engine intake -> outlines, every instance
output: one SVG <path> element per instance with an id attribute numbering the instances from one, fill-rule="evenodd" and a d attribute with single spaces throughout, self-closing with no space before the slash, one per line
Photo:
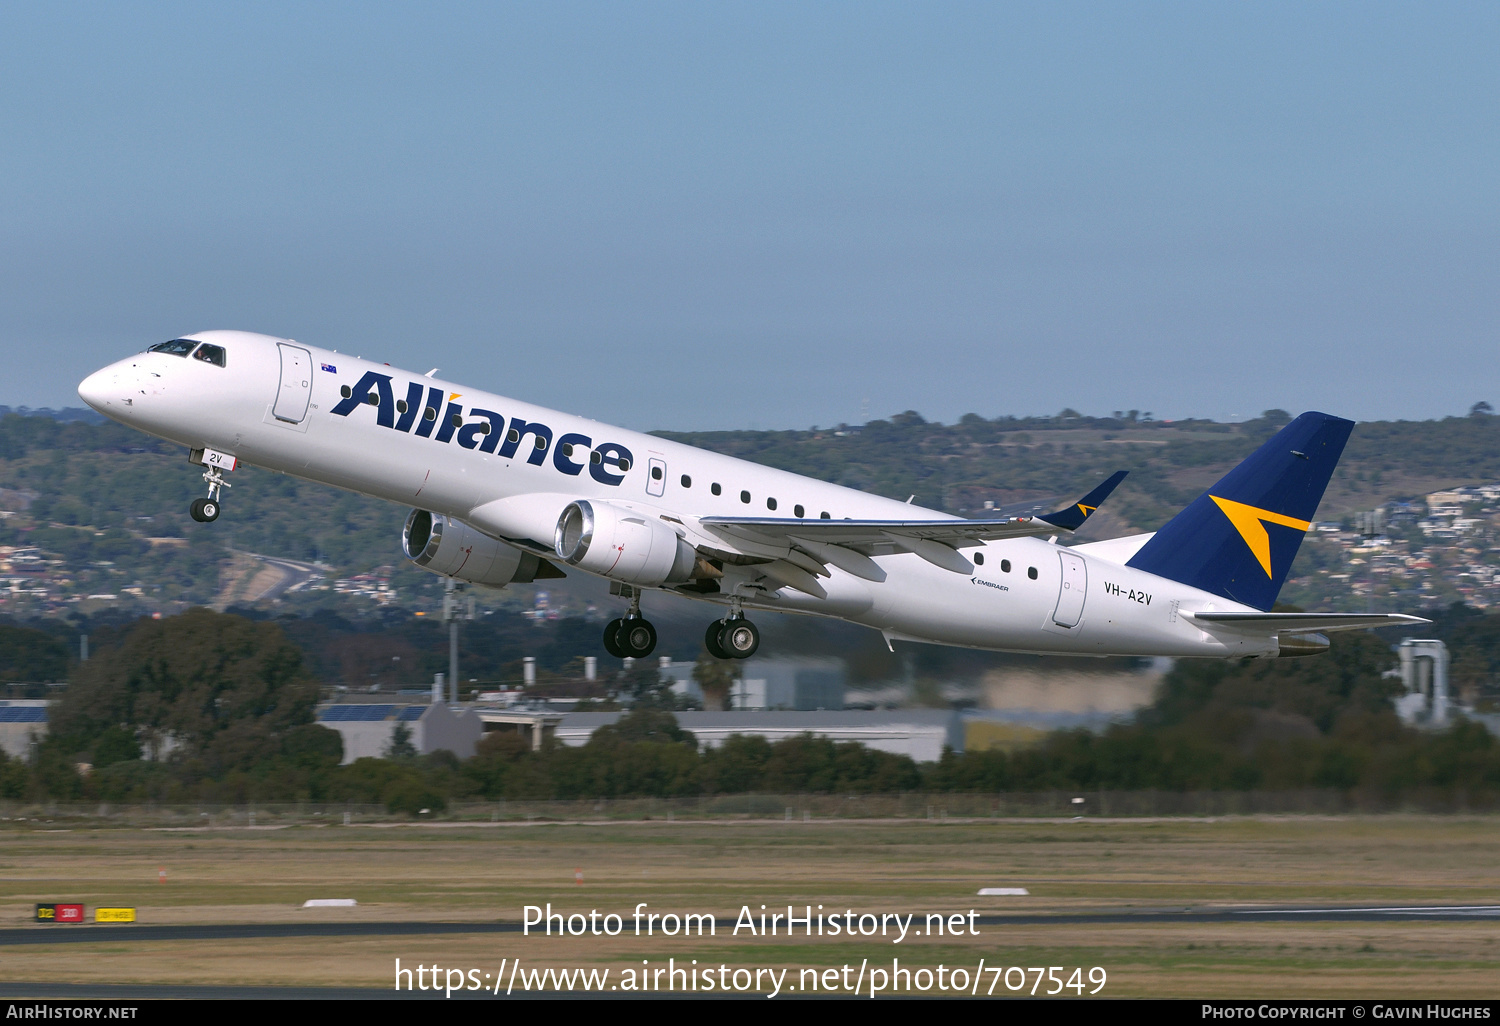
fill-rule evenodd
<path id="1" fill-rule="evenodd" d="M 464 581 L 498 588 L 510 583 L 529 583 L 535 580 L 564 577 L 563 573 L 546 560 L 482 533 L 459 520 L 414 508 L 409 515 L 403 530 L 403 551 L 416 565 L 436 574 Z"/>
<path id="2" fill-rule="evenodd" d="M 665 583 L 682 583 L 691 579 L 697 559 L 696 550 L 660 519 L 612 503 L 580 500 L 565 507 L 556 525 L 555 551 L 561 559 L 588 572 L 622 582 L 645 587 L 655 587 Z"/>

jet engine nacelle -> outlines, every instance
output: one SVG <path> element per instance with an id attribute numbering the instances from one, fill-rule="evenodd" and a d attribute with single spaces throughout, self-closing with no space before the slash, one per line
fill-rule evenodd
<path id="1" fill-rule="evenodd" d="M 695 549 L 660 519 L 608 502 L 578 500 L 565 507 L 557 523 L 555 534 L 555 552 L 566 562 L 588 572 L 633 585 L 655 587 L 665 583 L 683 583 L 691 578 L 697 558 Z"/>
<path id="2" fill-rule="evenodd" d="M 510 583 L 529 583 L 533 580 L 564 576 L 556 567 L 533 554 L 492 538 L 453 518 L 413 508 L 403 530 L 403 551 L 416 565 L 437 574 L 459 580 L 498 588 Z"/>
<path id="3" fill-rule="evenodd" d="M 1314 633 L 1297 635 L 1281 635 L 1277 637 L 1278 653 L 1279 658 L 1299 657 L 1325 654 L 1330 648 L 1330 640 L 1325 634 Z"/>

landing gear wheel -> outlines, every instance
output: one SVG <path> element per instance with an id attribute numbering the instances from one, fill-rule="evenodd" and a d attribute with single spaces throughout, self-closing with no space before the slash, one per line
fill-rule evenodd
<path id="1" fill-rule="evenodd" d="M 753 655 L 758 648 L 760 641 L 759 631 L 749 620 L 740 618 L 728 621 L 719 636 L 719 644 L 722 650 L 732 658 L 745 659 Z"/>
<path id="2" fill-rule="evenodd" d="M 190 505 L 190 515 L 196 521 L 202 523 L 214 522 L 218 517 L 220 512 L 219 503 L 213 499 L 199 498 Z"/>
<path id="3" fill-rule="evenodd" d="M 620 628 L 624 621 L 617 617 L 606 625 L 603 635 L 603 644 L 608 654 L 616 658 L 624 658 L 627 653 L 622 650 L 617 639 Z"/>
<path id="4" fill-rule="evenodd" d="M 705 647 L 711 656 L 720 659 L 727 659 L 731 656 L 723 649 L 720 643 L 720 635 L 729 622 L 721 619 L 711 623 L 707 628 L 704 640 Z"/>
<path id="5" fill-rule="evenodd" d="M 622 621 L 616 636 L 616 646 L 627 656 L 639 659 L 650 655 L 657 643 L 657 635 L 653 625 L 643 618 L 629 618 Z"/>

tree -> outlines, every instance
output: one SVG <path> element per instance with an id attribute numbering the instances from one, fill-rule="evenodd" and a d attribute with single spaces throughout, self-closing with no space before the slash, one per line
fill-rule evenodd
<path id="1" fill-rule="evenodd" d="M 411 729 L 403 722 L 398 721 L 393 730 L 390 742 L 383 754 L 384 758 L 397 761 L 413 760 L 419 754 L 411 741 L 412 733 Z"/>
<path id="2" fill-rule="evenodd" d="M 729 708 L 730 697 L 738 677 L 736 664 L 712 657 L 705 648 L 693 667 L 692 676 L 702 692 L 704 709 L 710 711 L 721 711 Z"/>
<path id="3" fill-rule="evenodd" d="M 590 744 L 602 744 L 638 742 L 679 743 L 697 745 L 693 735 L 679 727 L 676 717 L 668 710 L 648 706 L 638 706 L 619 718 L 615 723 L 598 728 L 590 737 Z"/>
<path id="4" fill-rule="evenodd" d="M 679 709 L 685 707 L 687 700 L 672 691 L 673 680 L 663 675 L 655 662 L 641 661 L 619 677 L 617 694 L 628 697 L 630 706 L 663 709 Z"/>
<path id="5" fill-rule="evenodd" d="M 1471 406 L 1469 412 L 1469 417 L 1479 417 L 1491 415 L 1494 413 L 1492 405 L 1486 401 L 1479 401 Z"/>
<path id="6" fill-rule="evenodd" d="M 312 722 L 317 687 L 303 671 L 301 654 L 274 623 L 258 623 L 204 609 L 194 609 L 181 615 L 160 620 L 141 619 L 126 632 L 117 648 L 102 651 L 75 670 L 74 678 L 55 708 L 47 746 L 68 754 L 88 751 L 102 740 L 111 757 L 129 757 L 130 746 L 112 732 L 122 730 L 145 741 L 153 756 L 170 751 L 172 760 L 193 763 L 213 778 L 234 769 L 248 769 L 278 751 L 291 729 Z"/>

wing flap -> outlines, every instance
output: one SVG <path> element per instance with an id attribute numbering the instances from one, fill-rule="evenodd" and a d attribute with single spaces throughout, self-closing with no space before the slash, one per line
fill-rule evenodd
<path id="1" fill-rule="evenodd" d="M 1430 623 L 1426 618 L 1403 614 L 1357 613 L 1305 613 L 1213 612 L 1187 613 L 1196 621 L 1240 629 L 1261 630 L 1293 634 L 1366 629 L 1402 625 L 1414 625 Z"/>

